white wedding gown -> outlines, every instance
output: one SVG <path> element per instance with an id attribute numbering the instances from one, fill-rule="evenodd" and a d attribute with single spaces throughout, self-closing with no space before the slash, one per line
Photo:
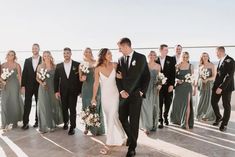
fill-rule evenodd
<path id="1" fill-rule="evenodd" d="M 119 120 L 118 110 L 119 102 L 119 93 L 116 84 L 116 79 L 115 81 L 116 74 L 115 69 L 113 69 L 109 77 L 107 77 L 100 72 L 100 77 L 101 97 L 101 102 L 104 113 L 105 113 L 107 130 L 106 133 L 106 138 L 107 136 L 106 143 L 108 145 L 122 145 L 126 140 L 126 138 L 124 130 Z"/>

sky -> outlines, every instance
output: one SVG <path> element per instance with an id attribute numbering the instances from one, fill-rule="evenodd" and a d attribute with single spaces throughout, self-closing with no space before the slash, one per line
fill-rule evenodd
<path id="1" fill-rule="evenodd" d="M 235 22 L 234 18 L 235 12 L 235 0 L 167 0 L 42 0 L 38 1 L 30 0 L 0 0 L 0 51 L 3 52 L 10 49 L 20 51 L 31 50 L 32 43 L 39 43 L 42 50 L 60 50 L 67 46 L 73 49 L 84 49 L 85 47 L 98 48 L 106 47 L 111 48 L 117 48 L 116 42 L 122 37 L 129 37 L 132 41 L 134 47 L 158 47 L 163 43 L 173 46 L 179 44 L 186 46 L 211 45 L 235 45 Z"/>

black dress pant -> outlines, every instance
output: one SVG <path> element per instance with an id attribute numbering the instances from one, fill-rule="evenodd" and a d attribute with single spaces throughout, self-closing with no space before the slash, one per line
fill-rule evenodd
<path id="1" fill-rule="evenodd" d="M 231 110 L 231 100 L 232 92 L 228 91 L 224 91 L 220 94 L 216 94 L 216 93 L 214 90 L 212 93 L 211 102 L 214 112 L 216 116 L 216 120 L 218 120 L 222 118 L 222 116 L 221 116 L 219 107 L 218 103 L 221 97 L 222 97 L 222 102 L 224 110 L 223 118 L 222 121 L 222 125 L 227 125 L 230 118 Z"/>
<path id="2" fill-rule="evenodd" d="M 67 92 L 65 93 L 61 93 L 62 108 L 64 124 L 68 124 L 69 118 L 70 120 L 71 129 L 72 128 L 76 128 L 76 115 L 77 117 L 76 113 L 77 99 L 78 95 L 71 92 Z"/>
<path id="3" fill-rule="evenodd" d="M 168 86 L 163 85 L 162 88 L 159 93 L 159 122 L 163 122 L 163 116 L 164 118 L 164 119 L 168 119 L 168 115 L 169 111 L 172 101 L 173 95 L 173 91 L 169 93 L 168 90 Z M 164 109 L 165 109 L 163 114 L 163 107 L 164 105 Z"/>
<path id="4" fill-rule="evenodd" d="M 29 116 L 31 111 L 32 103 L 32 96 L 34 96 L 35 97 L 36 105 L 35 122 L 36 123 L 38 123 L 37 110 L 38 93 L 38 88 L 32 89 L 34 90 L 28 90 L 26 87 L 25 92 L 25 96 L 24 109 L 23 120 L 23 124 L 26 125 L 29 123 Z"/>
<path id="5" fill-rule="evenodd" d="M 120 98 L 119 111 L 119 118 L 126 133 L 128 137 L 129 143 L 130 141 L 129 150 L 135 150 L 136 146 L 137 146 L 137 142 L 139 130 L 139 124 L 140 114 L 142 102 L 142 98 L 140 95 L 139 91 L 138 91 L 136 92 L 135 92 L 126 99 Z"/>

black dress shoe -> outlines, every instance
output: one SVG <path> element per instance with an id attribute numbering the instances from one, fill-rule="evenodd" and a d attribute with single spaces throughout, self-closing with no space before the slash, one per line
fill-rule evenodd
<path id="1" fill-rule="evenodd" d="M 64 124 L 63 128 L 64 130 L 68 130 L 68 124 Z"/>
<path id="2" fill-rule="evenodd" d="M 70 128 L 68 134 L 69 135 L 74 135 L 75 133 L 75 132 L 74 128 Z"/>
<path id="3" fill-rule="evenodd" d="M 128 151 L 126 155 L 126 157 L 134 157 L 136 154 L 136 152 L 134 151 Z"/>
<path id="4" fill-rule="evenodd" d="M 159 129 L 161 129 L 165 126 L 163 126 L 163 122 L 160 122 L 160 124 L 158 126 Z"/>
<path id="5" fill-rule="evenodd" d="M 36 121 L 35 124 L 34 123 L 33 127 L 36 128 L 38 127 L 38 123 Z"/>
<path id="6" fill-rule="evenodd" d="M 227 126 L 221 124 L 221 127 L 220 125 L 219 130 L 223 132 L 227 130 Z"/>
<path id="7" fill-rule="evenodd" d="M 222 118 L 218 119 L 211 125 L 215 126 L 218 126 L 219 124 L 222 120 Z"/>
<path id="8" fill-rule="evenodd" d="M 126 146 L 129 146 L 130 145 L 130 141 L 131 140 L 127 139 L 126 144 Z"/>
<path id="9" fill-rule="evenodd" d="M 168 119 L 165 119 L 164 121 L 165 125 L 167 125 L 168 127 L 169 123 Z"/>
<path id="10" fill-rule="evenodd" d="M 24 124 L 21 128 L 24 130 L 25 130 L 29 129 L 29 125 L 28 124 Z"/>

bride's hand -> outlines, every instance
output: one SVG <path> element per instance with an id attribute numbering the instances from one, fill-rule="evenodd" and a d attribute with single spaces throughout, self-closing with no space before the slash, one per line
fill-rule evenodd
<path id="1" fill-rule="evenodd" d="M 118 79 L 122 79 L 122 74 L 119 70 L 116 75 L 116 76 Z"/>
<path id="2" fill-rule="evenodd" d="M 92 99 L 91 102 L 92 106 L 96 106 L 97 104 L 96 100 L 94 99 Z"/>

